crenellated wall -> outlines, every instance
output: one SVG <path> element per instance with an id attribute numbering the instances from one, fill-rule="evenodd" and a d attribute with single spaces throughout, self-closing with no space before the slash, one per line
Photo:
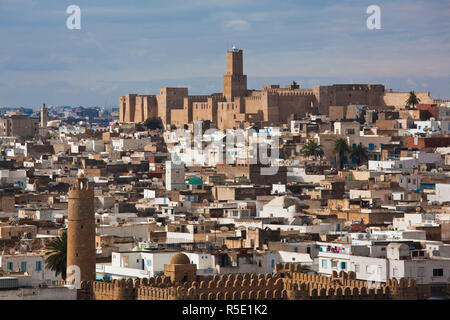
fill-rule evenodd
<path id="1" fill-rule="evenodd" d="M 425 298 L 416 283 L 415 279 L 411 279 L 389 280 L 385 283 L 373 283 L 361 280 L 356 280 L 356 272 L 347 272 L 342 271 L 338 274 L 335 270 L 331 277 L 302 273 L 300 264 L 285 263 L 287 264 L 277 264 L 275 267 L 275 273 L 288 275 L 286 278 L 286 289 L 288 293 L 288 298 L 292 300 L 319 299 L 351 299 L 358 300 L 365 299 L 372 300 L 376 299 L 391 300 L 416 300 Z"/>
<path id="2" fill-rule="evenodd" d="M 381 283 L 377 286 L 366 281 L 356 280 L 355 272 L 336 272 L 330 277 L 307 274 L 301 272 L 302 266 L 296 263 L 275 264 L 274 274 L 236 274 L 205 276 L 197 276 L 197 280 L 180 283 L 172 283 L 169 277 L 163 276 L 147 279 L 100 281 L 81 282 L 81 287 L 78 291 L 78 299 L 97 300 L 248 300 L 278 299 L 287 300 L 310 300 L 314 299 L 333 300 L 339 299 L 346 300 L 414 300 L 426 298 L 419 293 L 415 279 L 390 280 L 386 283 Z"/>

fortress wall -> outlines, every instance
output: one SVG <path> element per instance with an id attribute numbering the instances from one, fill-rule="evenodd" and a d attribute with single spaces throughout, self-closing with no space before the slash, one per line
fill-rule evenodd
<path id="1" fill-rule="evenodd" d="M 419 290 L 414 279 L 389 280 L 385 283 L 381 283 L 376 287 L 366 281 L 357 280 L 355 272 L 336 272 L 330 277 L 301 273 L 301 264 L 296 263 L 275 264 L 275 274 L 234 274 L 207 276 L 197 276 L 197 281 L 178 283 L 172 283 L 169 277 L 161 276 L 154 278 L 147 279 L 103 281 L 83 281 L 78 294 L 79 299 L 118 300 L 247 300 L 281 299 L 296 300 L 389 300 L 393 299 L 412 300 L 420 298 Z"/>
<path id="2" fill-rule="evenodd" d="M 408 92 L 385 92 L 381 97 L 381 101 L 380 105 L 385 106 L 394 106 L 396 110 L 398 110 L 405 107 L 409 94 Z M 430 92 L 415 92 L 416 96 L 420 99 L 420 103 L 425 104 L 431 104 L 435 101 L 430 97 Z"/>
<path id="3" fill-rule="evenodd" d="M 316 110 L 314 107 L 316 104 L 315 95 L 307 93 L 309 94 L 292 94 L 287 95 L 285 94 L 278 96 L 279 120 L 280 123 L 287 123 L 293 116 L 304 117 L 306 116 L 306 113 L 312 113 Z"/>
<path id="4" fill-rule="evenodd" d="M 184 125 L 185 124 L 189 122 L 188 119 L 188 113 L 186 109 L 172 109 L 171 112 L 171 125 L 174 125 L 178 127 L 183 127 Z"/>
<path id="5" fill-rule="evenodd" d="M 291 263 L 275 264 L 275 274 L 282 274 L 287 273 L 289 276 L 286 285 L 287 291 L 291 293 L 290 299 L 301 299 L 309 297 L 311 299 L 372 299 L 414 300 L 423 298 L 422 290 L 417 285 L 415 279 L 399 279 L 389 280 L 385 283 L 373 283 L 361 280 L 356 280 L 356 272 L 347 272 L 342 271 L 338 274 L 335 270 L 331 277 L 308 274 L 301 272 L 301 264 Z"/>
<path id="6" fill-rule="evenodd" d="M 213 122 L 215 121 L 213 112 L 214 110 L 212 101 L 208 101 L 206 102 L 194 102 L 192 106 L 192 121 L 205 120 L 209 120 Z M 217 103 L 215 103 L 215 107 L 217 108 Z"/>
<path id="7" fill-rule="evenodd" d="M 265 96 L 252 96 L 244 98 L 245 104 L 245 113 L 248 114 L 258 114 L 258 113 L 262 114 L 268 110 L 264 108 L 262 104 L 262 101 L 267 98 L 266 94 Z"/>

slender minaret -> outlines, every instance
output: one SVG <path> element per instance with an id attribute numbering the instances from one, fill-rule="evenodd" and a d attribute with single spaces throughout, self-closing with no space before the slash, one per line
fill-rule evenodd
<path id="1" fill-rule="evenodd" d="M 95 280 L 96 254 L 95 241 L 95 225 L 94 202 L 94 190 L 88 184 L 88 180 L 81 175 L 77 180 L 74 186 L 69 189 L 68 200 L 68 220 L 67 243 L 67 280 L 72 274 L 75 277 L 71 278 L 72 283 L 77 280 L 82 281 L 90 281 Z M 79 275 L 75 274 L 79 271 Z"/>
<path id="2" fill-rule="evenodd" d="M 44 103 L 41 108 L 41 124 L 40 122 L 41 128 L 47 128 L 48 114 L 47 109 Z"/>

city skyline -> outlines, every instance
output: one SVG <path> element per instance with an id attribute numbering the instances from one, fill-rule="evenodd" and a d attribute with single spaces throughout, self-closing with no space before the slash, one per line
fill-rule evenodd
<path id="1" fill-rule="evenodd" d="M 136 301 L 177 316 L 275 316 L 314 300 L 324 304 L 345 301 L 377 302 L 450 300 L 450 0 L 396 0 L 285 0 L 281 1 L 257 0 L 124 1 L 116 0 L 0 0 L 0 300 L 71 301 Z"/>
<path id="2" fill-rule="evenodd" d="M 283 86 L 295 79 L 303 88 L 336 83 L 364 83 L 381 84 L 396 91 L 429 91 L 434 99 L 449 99 L 450 66 L 448 37 L 450 5 L 444 1 L 399 1 L 394 4 L 387 1 L 343 1 L 338 4 L 333 1 L 324 1 L 319 4 L 289 1 L 273 4 L 267 1 L 194 1 L 187 4 L 160 4 L 154 8 L 142 0 L 126 6 L 117 1 L 92 5 L 85 1 L 49 1 L 43 4 L 30 0 L 15 1 L 3 0 L 0 4 L 0 33 L 4 44 L 0 50 L 0 107 L 37 107 L 44 103 L 51 105 L 72 105 L 77 106 L 118 105 L 117 97 L 125 92 L 146 93 L 157 93 L 160 87 L 188 87 L 190 94 L 204 94 L 221 91 L 221 77 L 224 72 L 224 51 L 235 45 L 245 50 L 245 72 L 248 76 L 248 88 L 260 89 L 263 84 L 279 84 Z M 67 30 L 66 25 L 66 8 L 73 3 L 81 7 L 81 30 Z M 367 7 L 373 3 L 381 7 L 381 30 L 368 30 L 366 26 Z"/>

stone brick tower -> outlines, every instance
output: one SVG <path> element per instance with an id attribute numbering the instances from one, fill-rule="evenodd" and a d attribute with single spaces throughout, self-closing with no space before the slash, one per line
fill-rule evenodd
<path id="1" fill-rule="evenodd" d="M 41 118 L 41 122 L 40 123 L 41 128 L 47 128 L 48 114 L 47 109 L 44 103 L 41 108 L 41 112 L 40 114 Z"/>
<path id="2" fill-rule="evenodd" d="M 233 101 L 234 97 L 246 96 L 247 92 L 247 76 L 243 74 L 243 51 L 233 46 L 232 50 L 227 52 L 227 73 L 223 77 L 223 94 L 229 102 Z"/>
<path id="3" fill-rule="evenodd" d="M 74 186 L 70 188 L 68 196 L 68 224 L 67 239 L 68 243 L 67 252 L 67 269 L 68 267 L 67 278 L 74 272 L 69 270 L 70 266 L 78 266 L 80 273 L 80 281 L 88 281 L 95 280 L 96 253 L 95 244 L 95 226 L 94 203 L 94 190 L 89 186 L 86 178 L 79 176 Z"/>

